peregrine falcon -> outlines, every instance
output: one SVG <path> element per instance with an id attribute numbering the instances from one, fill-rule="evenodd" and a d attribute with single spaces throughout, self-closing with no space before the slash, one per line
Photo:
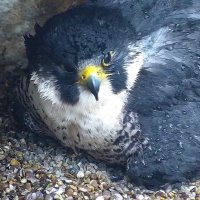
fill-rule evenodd
<path id="1" fill-rule="evenodd" d="M 75 150 L 82 150 L 96 158 L 112 163 L 127 165 L 127 172 L 134 183 L 140 184 L 150 187 L 156 187 L 168 183 L 182 182 L 192 178 L 198 178 L 200 174 L 200 48 L 200 0 L 138 0 L 117 1 L 96 0 L 77 7 L 72 8 L 49 19 L 43 26 L 35 25 L 35 35 L 25 35 L 25 43 L 29 64 L 26 75 L 22 77 L 18 91 L 18 96 L 23 110 L 18 113 L 23 121 L 32 131 L 50 135 L 58 139 L 62 144 Z"/>

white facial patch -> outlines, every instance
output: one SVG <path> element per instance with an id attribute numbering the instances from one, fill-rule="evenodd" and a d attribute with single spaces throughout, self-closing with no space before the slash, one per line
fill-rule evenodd
<path id="1" fill-rule="evenodd" d="M 53 104 L 60 104 L 60 93 L 57 91 L 56 86 L 56 81 L 54 77 L 48 77 L 48 80 L 44 78 L 39 77 L 37 73 L 35 72 L 33 72 L 30 80 L 34 83 L 32 84 L 37 86 L 37 88 L 38 92 L 41 98 L 45 100 L 49 101 Z"/>
<path id="2" fill-rule="evenodd" d="M 125 63 L 125 66 L 124 66 L 127 73 L 127 83 L 126 83 L 128 91 L 133 87 L 135 82 L 136 82 L 138 74 L 143 65 L 145 56 L 144 55 L 142 52 L 138 53 L 136 49 L 131 45 L 129 47 L 129 51 L 131 52 L 128 56 L 127 60 L 129 60 L 128 63 Z"/>

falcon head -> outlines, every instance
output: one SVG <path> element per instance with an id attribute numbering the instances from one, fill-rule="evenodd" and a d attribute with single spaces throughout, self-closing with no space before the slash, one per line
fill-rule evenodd
<path id="1" fill-rule="evenodd" d="M 130 65 L 133 55 L 129 47 L 135 39 L 134 29 L 131 25 L 120 13 L 117 9 L 110 9 L 97 6 L 83 6 L 70 9 L 64 13 L 58 14 L 47 21 L 42 28 L 36 23 L 35 28 L 35 36 L 25 35 L 25 43 L 27 51 L 27 55 L 29 60 L 29 66 L 32 81 L 37 84 L 42 97 L 50 100 L 54 103 L 59 102 L 65 103 L 73 105 L 78 103 L 82 95 L 83 96 L 96 102 L 102 98 L 99 94 L 102 90 L 105 96 L 107 95 L 105 91 L 109 92 L 113 94 L 117 94 L 126 88 L 127 76 L 127 71 L 125 66 Z"/>

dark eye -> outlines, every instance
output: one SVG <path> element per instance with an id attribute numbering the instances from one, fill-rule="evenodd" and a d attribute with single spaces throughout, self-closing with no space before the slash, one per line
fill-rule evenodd
<path id="1" fill-rule="evenodd" d="M 103 60 L 102 58 L 102 63 L 101 63 L 103 67 L 107 67 L 107 66 L 111 65 L 113 54 L 113 53 L 114 52 L 110 51 L 106 54 L 105 53 Z"/>

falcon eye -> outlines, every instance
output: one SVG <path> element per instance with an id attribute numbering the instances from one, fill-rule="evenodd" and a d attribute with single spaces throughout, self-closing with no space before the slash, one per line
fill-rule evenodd
<path id="1" fill-rule="evenodd" d="M 86 79 L 86 77 L 87 76 L 83 75 L 81 77 L 82 80 Z"/>
<path id="2" fill-rule="evenodd" d="M 109 67 L 107 66 L 111 65 L 112 57 L 113 57 L 113 53 L 114 52 L 110 51 L 108 53 L 104 55 L 104 58 L 103 58 L 101 63 L 103 67 Z"/>

